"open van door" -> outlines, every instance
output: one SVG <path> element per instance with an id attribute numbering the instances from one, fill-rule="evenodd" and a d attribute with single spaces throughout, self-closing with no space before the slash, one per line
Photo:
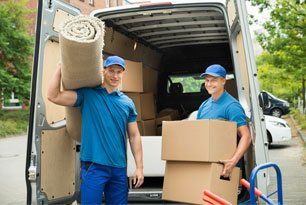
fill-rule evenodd
<path id="1" fill-rule="evenodd" d="M 27 148 L 25 175 L 27 190 L 27 204 L 62 204 L 71 202 L 75 200 L 77 195 L 78 186 L 76 178 L 79 170 L 77 146 L 75 141 L 67 136 L 66 131 L 65 112 L 64 107 L 55 105 L 47 100 L 46 94 L 49 81 L 56 68 L 56 66 L 60 59 L 60 53 L 58 40 L 60 23 L 71 16 L 80 14 L 79 10 L 61 1 L 51 0 L 46 1 L 38 1 L 38 9 L 36 31 L 36 35 L 35 50 L 32 74 L 32 84 L 30 114 Z"/>
<path id="2" fill-rule="evenodd" d="M 249 29 L 247 17 L 248 16 L 246 6 L 244 0 L 227 0 L 227 10 L 230 32 L 230 39 L 232 46 L 234 63 L 236 68 L 235 71 L 235 75 L 242 80 L 237 82 L 239 88 L 238 91 L 239 96 L 244 96 L 246 107 L 249 107 L 251 125 L 255 131 L 251 132 L 252 135 L 255 153 L 255 166 L 269 161 L 268 152 L 268 147 L 265 124 L 264 120 L 264 116 L 260 108 L 258 99 L 259 91 L 258 77 L 252 43 Z M 263 170 L 257 176 L 257 187 L 267 195 L 268 175 L 267 171 Z"/>

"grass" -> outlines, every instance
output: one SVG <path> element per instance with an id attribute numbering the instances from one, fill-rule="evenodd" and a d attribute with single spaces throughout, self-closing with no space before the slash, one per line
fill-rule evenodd
<path id="1" fill-rule="evenodd" d="M 29 110 L 15 110 L 11 111 L 5 110 L 0 110 L 0 138 L 14 135 L 22 134 L 26 133 L 28 124 L 29 112 Z"/>
<path id="2" fill-rule="evenodd" d="M 306 115 L 304 114 L 302 115 L 299 111 L 298 109 L 292 109 L 290 112 L 293 116 L 296 121 L 301 127 L 302 130 L 305 130 L 306 128 Z"/>

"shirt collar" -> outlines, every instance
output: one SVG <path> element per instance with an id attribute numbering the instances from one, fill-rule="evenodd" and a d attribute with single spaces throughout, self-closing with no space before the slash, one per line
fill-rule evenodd
<path id="1" fill-rule="evenodd" d="M 227 91 L 225 89 L 224 91 L 220 97 L 219 97 L 215 102 L 211 96 L 212 99 L 212 102 L 217 103 L 219 104 L 223 102 L 227 95 Z"/>
<path id="2" fill-rule="evenodd" d="M 95 88 L 101 90 L 102 90 L 108 94 L 111 95 L 116 95 L 121 96 L 123 94 L 119 89 L 118 87 L 115 91 L 111 92 L 113 93 L 108 93 L 106 89 L 106 88 L 101 85 L 100 85 Z"/>

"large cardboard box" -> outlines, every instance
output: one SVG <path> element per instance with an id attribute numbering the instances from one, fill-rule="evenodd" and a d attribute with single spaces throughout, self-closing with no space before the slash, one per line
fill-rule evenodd
<path id="1" fill-rule="evenodd" d="M 153 93 L 125 93 L 126 95 L 132 99 L 134 103 L 138 114 L 137 119 L 137 121 L 153 119 L 155 119 L 156 115 L 155 98 Z"/>
<path id="2" fill-rule="evenodd" d="M 126 92 L 143 92 L 143 73 L 142 62 L 137 62 L 126 60 L 125 59 L 126 64 L 126 68 L 124 73 L 123 76 L 121 84 L 119 88 L 121 91 Z"/>
<path id="3" fill-rule="evenodd" d="M 229 180 L 220 179 L 220 175 L 223 168 L 223 164 L 200 162 L 189 162 L 167 161 L 166 166 L 164 178 L 163 191 L 162 199 L 167 200 L 187 203 L 196 204 L 204 204 L 202 197 L 204 190 L 208 190 L 228 201 L 233 204 L 237 204 L 238 189 L 239 177 L 239 168 L 234 168 Z"/>
<path id="4" fill-rule="evenodd" d="M 143 92 L 153 92 L 155 94 L 157 93 L 157 89 L 158 83 L 157 85 L 158 77 L 158 71 L 150 68 L 146 66 L 144 66 L 143 69 Z"/>
<path id="5" fill-rule="evenodd" d="M 164 121 L 162 127 L 162 159 L 165 160 L 191 161 L 214 162 L 218 162 L 219 160 L 230 159 L 233 155 L 236 149 L 237 143 L 237 127 L 235 122 L 216 120 L 193 120 L 189 121 Z"/>
<path id="6" fill-rule="evenodd" d="M 140 136 L 156 136 L 156 126 L 155 119 L 153 119 L 151 120 L 139 121 L 137 122 L 140 134 L 142 135 Z"/>
<path id="7" fill-rule="evenodd" d="M 143 93 L 140 95 L 141 103 L 141 114 L 142 120 L 155 119 L 156 115 L 155 98 L 153 93 Z"/>

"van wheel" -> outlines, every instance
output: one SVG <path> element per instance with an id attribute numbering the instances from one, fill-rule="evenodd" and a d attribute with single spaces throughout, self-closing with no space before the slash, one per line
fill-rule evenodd
<path id="1" fill-rule="evenodd" d="M 282 115 L 282 110 L 278 108 L 274 108 L 273 110 L 272 108 L 271 115 L 275 117 L 279 117 L 279 119 Z"/>
<path id="2" fill-rule="evenodd" d="M 270 132 L 267 130 L 267 135 L 268 147 L 270 147 L 273 140 L 272 141 L 272 136 Z"/>

